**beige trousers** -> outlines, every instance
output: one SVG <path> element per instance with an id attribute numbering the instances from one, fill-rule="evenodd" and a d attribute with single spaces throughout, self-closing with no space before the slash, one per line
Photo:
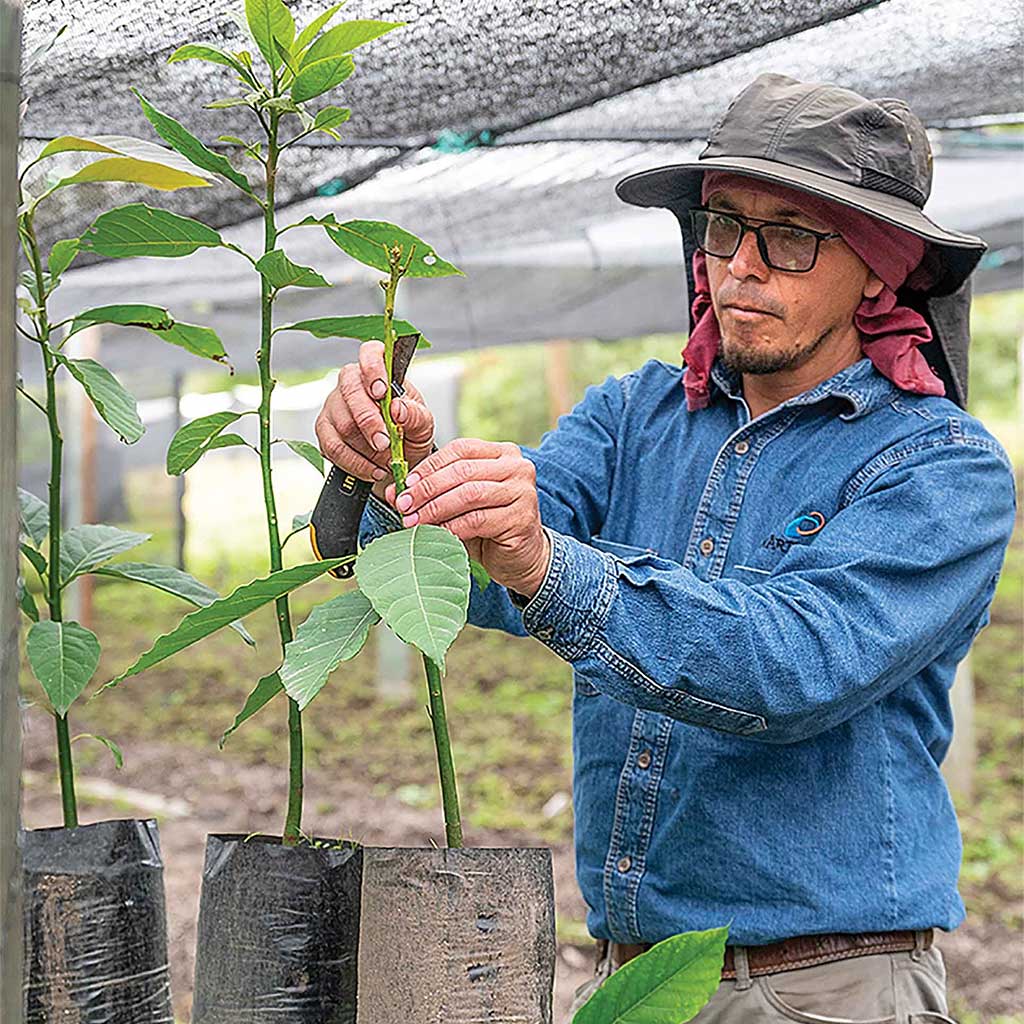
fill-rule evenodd
<path id="1" fill-rule="evenodd" d="M 737 976 L 735 981 L 723 981 L 707 1006 L 693 1020 L 694 1024 L 900 1024 L 957 1024 L 947 1014 L 945 969 L 939 949 L 873 955 L 751 978 L 746 969 L 746 953 L 743 947 L 734 947 Z M 574 1014 L 613 971 L 610 953 L 597 966 L 594 979 L 578 988 L 567 1024 L 571 1023 Z"/>

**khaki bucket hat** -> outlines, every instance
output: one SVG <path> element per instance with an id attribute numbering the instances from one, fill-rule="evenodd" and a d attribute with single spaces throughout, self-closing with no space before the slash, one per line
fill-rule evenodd
<path id="1" fill-rule="evenodd" d="M 936 225 L 923 211 L 932 183 L 932 153 L 924 126 L 903 100 L 892 98 L 869 99 L 837 85 L 802 82 L 779 73 L 762 73 L 733 99 L 697 160 L 633 173 L 616 183 L 617 196 L 636 206 L 670 208 L 681 224 L 688 279 L 694 246 L 689 230 L 687 210 L 699 205 L 704 171 L 723 170 L 782 184 L 856 209 L 923 238 L 928 243 L 925 258 L 933 283 L 924 291 L 899 290 L 900 299 L 926 315 L 936 339 L 921 350 L 946 383 L 948 396 L 962 404 L 966 402 L 969 278 L 987 248 L 983 239 Z"/>

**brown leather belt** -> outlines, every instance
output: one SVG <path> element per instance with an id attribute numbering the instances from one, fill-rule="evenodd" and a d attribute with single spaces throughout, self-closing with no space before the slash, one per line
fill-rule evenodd
<path id="1" fill-rule="evenodd" d="M 935 940 L 932 928 L 920 932 L 908 931 L 800 936 L 767 945 L 745 947 L 750 976 L 757 976 L 818 965 L 830 962 L 878 954 L 929 949 Z M 618 967 L 651 948 L 650 943 L 630 944 L 611 943 L 613 964 Z M 727 945 L 722 973 L 722 980 L 734 980 L 736 976 L 734 947 Z M 598 940 L 598 960 L 602 961 L 608 950 L 608 941 Z"/>

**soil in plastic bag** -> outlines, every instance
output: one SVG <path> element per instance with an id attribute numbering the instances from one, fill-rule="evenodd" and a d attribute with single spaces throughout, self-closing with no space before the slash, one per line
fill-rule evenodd
<path id="1" fill-rule="evenodd" d="M 24 874 L 26 1024 L 174 1024 L 170 994 L 163 871 L 155 820 L 115 820 L 67 829 L 60 828 L 26 831 L 21 834 Z"/>
<path id="2" fill-rule="evenodd" d="M 207 841 L 198 926 L 193 1024 L 354 1024 L 356 1017 L 356 983 L 362 850 L 349 844 L 285 847 L 276 837 L 211 834 Z"/>
<path id="3" fill-rule="evenodd" d="M 555 953 L 554 899 L 551 855 L 549 849 L 364 849 L 359 959 L 359 1024 L 506 1024 L 513 1021 L 551 1024 Z"/>

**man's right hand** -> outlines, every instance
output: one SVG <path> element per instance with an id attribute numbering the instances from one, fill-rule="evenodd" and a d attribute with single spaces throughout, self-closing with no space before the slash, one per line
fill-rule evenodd
<path id="1" fill-rule="evenodd" d="M 360 479 L 374 481 L 373 492 L 383 501 L 387 485 L 391 482 L 389 439 L 378 401 L 387 393 L 383 343 L 375 340 L 360 344 L 358 363 L 345 364 L 339 372 L 337 385 L 327 398 L 316 422 L 315 428 L 321 451 L 330 462 Z M 434 437 L 434 419 L 418 390 L 406 380 L 404 397 L 393 399 L 390 408 L 392 419 L 403 428 L 405 457 L 411 469 L 430 453 Z"/>

